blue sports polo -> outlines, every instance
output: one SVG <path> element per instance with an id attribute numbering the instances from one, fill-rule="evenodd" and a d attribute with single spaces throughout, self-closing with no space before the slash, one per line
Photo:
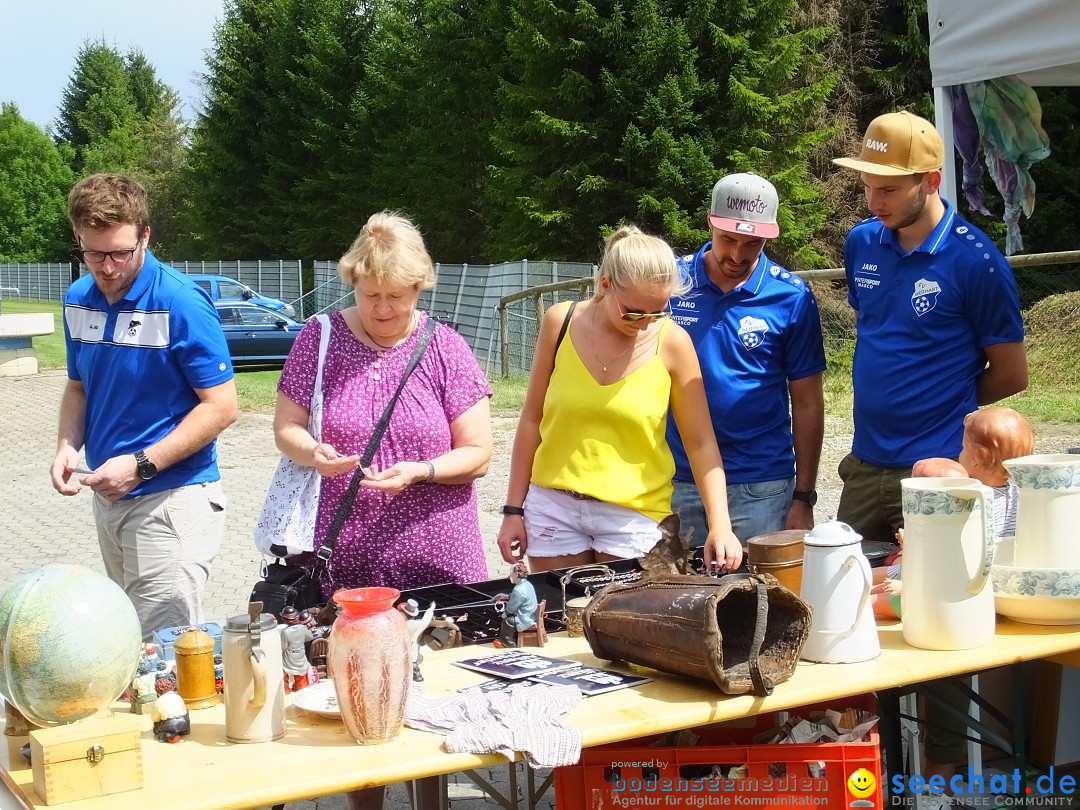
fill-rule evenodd
<path id="1" fill-rule="evenodd" d="M 826 366 L 818 308 L 812 292 L 803 281 L 761 254 L 755 269 L 742 285 L 725 293 L 709 279 L 704 262 L 710 242 L 697 253 L 679 258 L 680 267 L 693 284 L 686 296 L 671 299 L 672 318 L 688 331 L 697 351 L 702 370 L 711 419 L 722 456 L 728 483 L 752 483 L 791 478 L 795 465 L 789 403 L 788 382 L 823 372 Z M 693 481 L 692 471 L 673 417 L 669 415 L 667 437 L 676 461 L 676 481 Z"/>
<path id="2" fill-rule="evenodd" d="M 177 270 L 162 264 L 147 250 L 144 264 L 128 292 L 111 307 L 88 273 L 70 286 L 65 296 L 64 321 L 69 379 L 82 382 L 85 392 L 85 453 L 91 470 L 113 457 L 145 449 L 169 434 L 199 402 L 194 389 L 210 388 L 232 379 L 233 371 L 220 320 L 207 294 Z M 135 488 L 127 498 L 187 485 L 219 480 L 215 441 Z"/>
<path id="3" fill-rule="evenodd" d="M 922 245 L 905 254 L 892 233 L 875 218 L 862 221 L 849 232 L 844 248 L 849 302 L 857 312 L 857 338 L 853 370 L 854 402 L 854 454 L 862 460 L 884 467 L 905 467 L 927 457 L 956 457 L 961 449 L 964 417 L 977 408 L 975 381 L 986 365 L 985 346 L 1024 341 L 1024 332 L 1015 280 L 1009 264 L 986 235 L 957 215 L 946 200 L 944 217 Z"/>

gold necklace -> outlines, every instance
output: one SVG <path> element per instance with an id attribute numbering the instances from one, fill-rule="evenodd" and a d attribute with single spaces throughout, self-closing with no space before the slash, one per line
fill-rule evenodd
<path id="1" fill-rule="evenodd" d="M 597 354 L 595 350 L 595 339 L 589 342 L 591 352 L 594 358 L 602 367 L 602 372 L 606 373 L 609 365 L 627 354 L 637 343 L 636 336 L 629 345 L 624 350 L 614 357 L 605 362 Z M 594 300 L 594 305 L 592 309 L 591 319 L 593 328 L 594 338 L 597 331 L 595 315 L 596 309 Z"/>

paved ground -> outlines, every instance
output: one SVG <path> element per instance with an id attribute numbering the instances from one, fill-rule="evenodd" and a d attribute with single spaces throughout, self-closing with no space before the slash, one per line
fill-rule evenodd
<path id="1" fill-rule="evenodd" d="M 62 497 L 52 489 L 46 470 L 54 452 L 57 416 L 65 375 L 59 370 L 25 378 L 0 378 L 0 469 L 7 477 L 0 515 L 0 592 L 17 576 L 52 561 L 76 562 L 102 571 L 88 496 Z M 219 443 L 220 466 L 229 502 L 224 549 L 215 564 L 207 594 L 207 615 L 218 620 L 244 611 L 251 586 L 259 574 L 260 559 L 250 534 L 278 456 L 274 446 L 270 414 L 246 414 L 223 435 Z M 495 576 L 505 568 L 494 543 L 500 520 L 498 510 L 505 497 L 509 454 L 516 420 L 498 417 L 495 421 L 496 449 L 489 474 L 479 485 L 482 524 L 489 567 Z M 836 465 L 850 447 L 850 426 L 840 422 L 828 426 L 819 485 L 818 521 L 834 516 L 839 492 Z M 457 776 L 450 789 L 457 810 L 481 810 L 494 804 L 462 776 Z M 1080 429 L 1072 426 L 1061 432 L 1039 431 L 1038 451 L 1055 453 L 1080 444 Z M 290 810 L 337 810 L 345 805 L 339 796 L 290 805 Z M 401 785 L 389 788 L 387 808 L 394 810 L 408 805 Z M 506 786 L 506 767 L 490 769 L 490 774 L 500 786 Z M 540 807 L 553 806 L 553 791 L 547 791 Z"/>

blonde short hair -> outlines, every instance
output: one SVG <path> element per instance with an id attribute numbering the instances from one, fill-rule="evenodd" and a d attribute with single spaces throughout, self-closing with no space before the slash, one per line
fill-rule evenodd
<path id="1" fill-rule="evenodd" d="M 672 249 L 663 239 L 644 233 L 634 225 L 626 225 L 617 229 L 606 240 L 604 254 L 597 270 L 595 288 L 600 293 L 600 279 L 606 276 L 617 288 L 640 287 L 668 287 L 672 297 L 679 297 L 690 290 L 690 281 L 679 269 Z"/>
<path id="2" fill-rule="evenodd" d="M 420 290 L 432 288 L 435 282 L 434 266 L 425 246 L 419 229 L 406 217 L 395 212 L 383 211 L 371 216 L 339 263 L 338 272 L 343 282 L 354 287 L 361 282 L 367 280 L 393 288 L 415 287 Z"/>
<path id="3" fill-rule="evenodd" d="M 149 210 L 147 192 L 141 184 L 129 176 L 111 173 L 98 173 L 87 176 L 69 191 L 67 211 L 70 223 L 75 231 L 86 230 L 102 230 L 118 225 L 134 224 L 140 237 L 149 225 Z"/>

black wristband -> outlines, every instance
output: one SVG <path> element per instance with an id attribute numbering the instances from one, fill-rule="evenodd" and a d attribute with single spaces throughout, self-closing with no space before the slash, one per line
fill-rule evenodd
<path id="1" fill-rule="evenodd" d="M 501 511 L 504 516 L 524 516 L 525 513 L 523 508 L 509 505 L 504 505 Z"/>

